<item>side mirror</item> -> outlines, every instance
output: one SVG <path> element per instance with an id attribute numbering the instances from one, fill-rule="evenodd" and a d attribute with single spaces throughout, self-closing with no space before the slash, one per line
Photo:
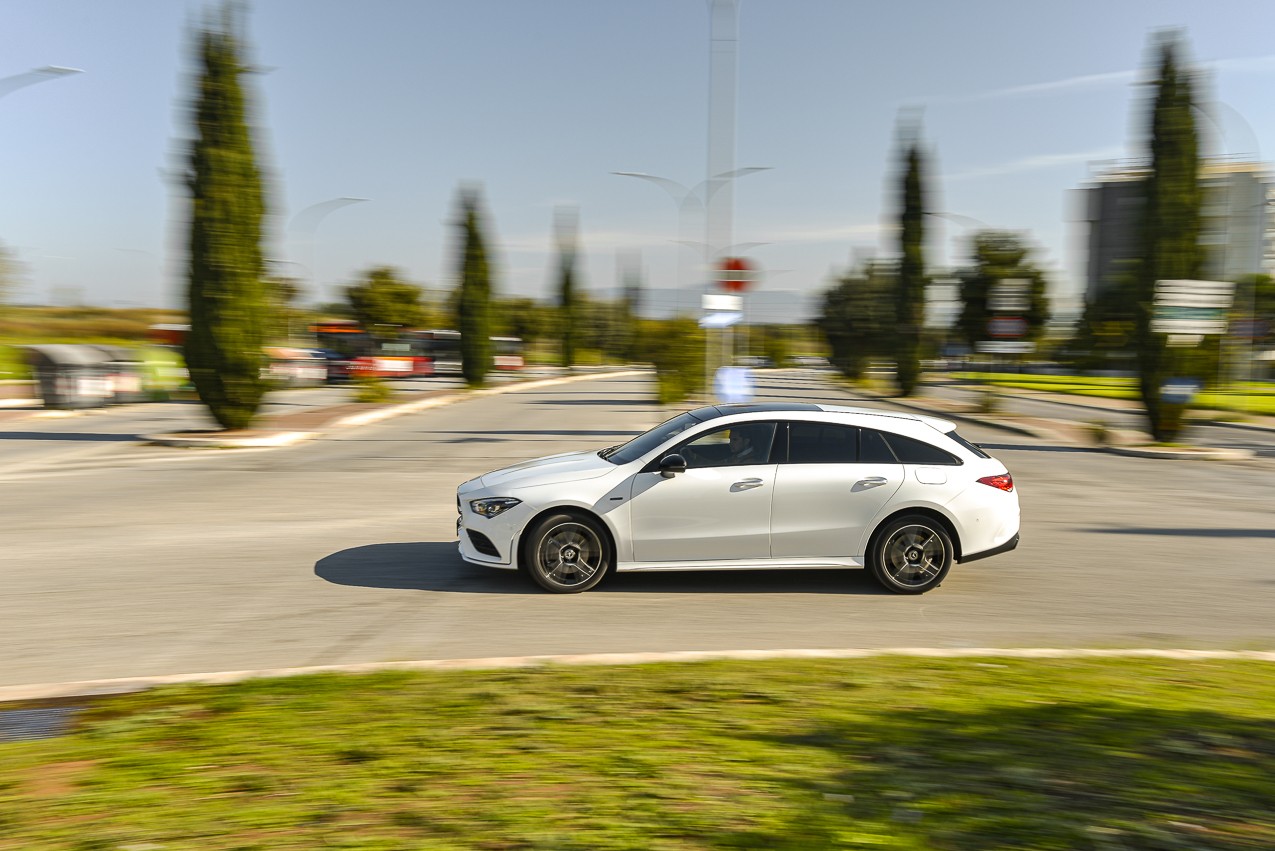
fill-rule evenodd
<path id="1" fill-rule="evenodd" d="M 686 471 L 687 467 L 686 461 L 681 455 L 675 454 L 671 454 L 661 459 L 659 466 L 660 475 L 664 478 L 672 478 L 677 473 L 682 473 Z"/>

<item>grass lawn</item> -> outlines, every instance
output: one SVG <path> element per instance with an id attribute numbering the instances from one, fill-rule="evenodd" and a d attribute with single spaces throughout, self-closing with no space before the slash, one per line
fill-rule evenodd
<path id="1" fill-rule="evenodd" d="M 1275 670 L 1269 663 L 1139 660 L 884 659 L 665 664 L 645 666 L 311 676 L 219 686 L 173 688 L 98 701 L 82 711 L 71 734 L 47 740 L 0 744 L 0 848 L 11 849 L 827 849 L 1254 849 L 1275 847 Z"/>
<path id="2" fill-rule="evenodd" d="M 1034 375 L 1009 373 L 992 374 L 986 373 L 954 373 L 955 378 L 1003 387 L 1094 397 L 1135 400 L 1140 398 L 1136 379 L 1107 377 Z M 1262 415 L 1275 415 L 1275 383 L 1267 382 L 1243 383 L 1233 391 L 1222 393 L 1210 391 L 1200 393 L 1194 398 L 1191 407 L 1197 409 L 1244 412 Z"/>

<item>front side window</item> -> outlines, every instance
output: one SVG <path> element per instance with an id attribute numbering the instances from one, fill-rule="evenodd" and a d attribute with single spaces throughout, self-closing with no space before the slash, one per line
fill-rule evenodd
<path id="1" fill-rule="evenodd" d="M 686 460 L 688 468 L 695 468 L 768 464 L 776 427 L 774 422 L 738 424 L 714 430 L 699 436 L 675 451 Z"/>

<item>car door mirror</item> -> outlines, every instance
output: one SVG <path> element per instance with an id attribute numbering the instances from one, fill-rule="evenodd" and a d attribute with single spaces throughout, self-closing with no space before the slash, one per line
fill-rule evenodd
<path id="1" fill-rule="evenodd" d="M 677 473 L 682 473 L 686 471 L 687 467 L 687 463 L 683 456 L 676 454 L 671 454 L 662 458 L 659 464 L 660 475 L 664 478 L 671 478 Z"/>

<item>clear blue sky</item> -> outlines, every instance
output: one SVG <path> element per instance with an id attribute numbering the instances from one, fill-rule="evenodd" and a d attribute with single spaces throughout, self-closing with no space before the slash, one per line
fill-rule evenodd
<path id="1" fill-rule="evenodd" d="M 454 264 L 453 210 L 459 185 L 481 182 L 490 216 L 500 290 L 548 298 L 553 264 L 552 223 L 556 203 L 579 205 L 585 285 L 600 292 L 616 287 L 616 251 L 639 250 L 650 287 L 670 287 L 676 282 L 678 222 L 675 206 L 659 188 L 609 171 L 645 171 L 693 185 L 705 177 L 708 74 L 708 14 L 705 0 L 254 0 L 247 14 L 253 61 L 271 71 L 254 77 L 260 151 L 274 178 L 270 253 L 300 277 L 317 280 L 322 298 L 372 264 L 390 264 L 429 287 L 450 287 Z M 767 243 L 752 255 L 770 274 L 765 290 L 815 291 L 857 253 L 889 254 L 895 121 L 900 109 L 923 105 L 924 136 L 935 155 L 932 208 L 1032 234 L 1059 294 L 1080 289 L 1082 263 L 1070 192 L 1083 182 L 1093 161 L 1138 154 L 1139 79 L 1151 31 L 1183 27 L 1194 59 L 1210 70 L 1212 95 L 1230 107 L 1220 118 L 1225 151 L 1275 156 L 1275 2 L 852 2 L 848 0 L 741 0 L 736 165 L 772 167 L 736 182 L 734 239 Z M 56 289 L 72 288 L 89 304 L 179 305 L 182 266 L 180 193 L 162 179 L 181 159 L 190 84 L 187 25 L 205 4 L 172 0 L 0 0 L 0 78 L 50 64 L 84 69 L 85 73 L 19 89 L 0 98 L 0 239 L 25 266 L 19 301 L 48 302 Z M 299 210 L 340 195 L 371 199 L 325 216 L 312 234 L 288 228 Z M 959 263 L 959 226 L 932 219 L 931 265 Z"/>

